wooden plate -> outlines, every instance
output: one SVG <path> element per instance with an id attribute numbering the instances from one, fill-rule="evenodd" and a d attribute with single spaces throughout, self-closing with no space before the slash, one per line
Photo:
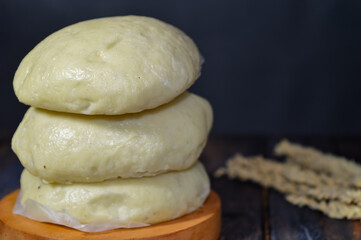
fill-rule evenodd
<path id="1" fill-rule="evenodd" d="M 87 233 L 58 225 L 47 223 L 43 223 L 31 220 L 22 216 L 13 214 L 12 210 L 16 200 L 19 190 L 17 190 L 4 197 L 0 202 L 0 239 L 5 240 L 29 239 L 30 240 L 53 240 L 57 239 L 68 240 L 72 239 L 83 240 L 132 239 L 132 240 L 145 239 L 149 240 L 154 239 L 186 240 L 190 239 L 203 240 L 215 240 L 218 238 L 220 231 L 221 206 L 219 196 L 212 190 L 203 207 L 196 211 L 180 218 L 162 223 L 140 228 L 126 229 L 118 229 L 94 233 Z"/>

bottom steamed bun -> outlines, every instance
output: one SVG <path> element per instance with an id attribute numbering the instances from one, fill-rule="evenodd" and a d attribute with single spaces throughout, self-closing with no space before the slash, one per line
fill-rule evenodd
<path id="1" fill-rule="evenodd" d="M 23 171 L 21 178 L 21 204 L 25 205 L 27 200 L 32 200 L 40 204 L 48 207 L 56 211 L 65 211 L 70 214 L 82 224 L 110 222 L 108 223 L 149 224 L 153 224 L 173 219 L 191 212 L 202 206 L 210 191 L 210 185 L 208 177 L 202 164 L 199 162 L 187 170 L 170 172 L 151 177 L 109 180 L 97 183 L 77 183 L 71 184 L 47 183 L 38 177 L 34 176 L 26 170 Z"/>

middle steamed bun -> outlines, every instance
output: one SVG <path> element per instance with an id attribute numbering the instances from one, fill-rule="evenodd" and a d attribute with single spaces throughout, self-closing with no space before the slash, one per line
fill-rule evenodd
<path id="1" fill-rule="evenodd" d="M 26 169 L 34 175 L 52 182 L 68 183 L 75 182 L 99 182 L 107 179 L 152 176 L 165 172 L 175 170 L 183 170 L 195 163 L 205 145 L 212 122 L 212 109 L 208 102 L 200 97 L 186 92 L 171 102 L 154 109 L 134 114 L 128 114 L 117 116 L 92 116 L 61 113 L 38 109 L 33 107 L 29 109 L 14 135 L 12 142 L 12 148 Z"/>

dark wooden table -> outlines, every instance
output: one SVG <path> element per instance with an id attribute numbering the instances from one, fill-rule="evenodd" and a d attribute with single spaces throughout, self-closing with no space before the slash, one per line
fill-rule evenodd
<path id="1" fill-rule="evenodd" d="M 292 205 L 285 201 L 284 196 L 273 190 L 268 190 L 249 182 L 244 183 L 237 180 L 229 180 L 225 177 L 215 179 L 212 175 L 217 168 L 224 165 L 226 160 L 237 152 L 247 155 L 257 155 L 261 154 L 267 157 L 273 157 L 272 151 L 275 144 L 285 136 L 231 136 L 211 136 L 201 158 L 211 177 L 212 187 L 220 196 L 222 200 L 222 230 L 220 238 L 229 240 L 238 239 L 270 239 L 274 240 L 322 239 L 361 239 L 361 221 L 336 220 L 328 218 L 321 213 L 305 207 L 301 208 Z M 316 147 L 321 150 L 351 158 L 357 161 L 361 161 L 361 136 L 287 136 L 289 140 Z M 0 135 L 0 198 L 19 187 L 19 180 L 22 167 L 10 147 L 10 135 Z"/>

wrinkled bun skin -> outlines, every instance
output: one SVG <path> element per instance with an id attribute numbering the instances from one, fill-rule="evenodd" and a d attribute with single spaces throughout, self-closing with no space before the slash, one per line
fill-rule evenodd
<path id="1" fill-rule="evenodd" d="M 22 103 L 36 107 L 55 111 L 93 115 L 118 115 L 128 113 L 133 113 L 157 107 L 170 101 L 182 93 L 191 86 L 200 74 L 201 58 L 195 43 L 183 32 L 172 26 L 154 18 L 137 16 L 122 16 L 96 19 L 77 23 L 64 28 L 52 34 L 42 41 L 23 59 L 16 72 L 13 84 L 16 95 Z"/>
<path id="2" fill-rule="evenodd" d="M 173 101 L 158 108 L 137 113 L 117 116 L 92 116 L 54 112 L 30 107 L 12 138 L 12 148 L 25 168 L 33 174 L 51 182 L 69 183 L 74 182 L 99 182 L 107 179 L 152 176 L 169 171 L 186 169 L 196 162 L 206 143 L 213 119 L 213 114 L 210 104 L 204 99 L 194 94 L 186 92 Z"/>
<path id="3" fill-rule="evenodd" d="M 128 179 L 120 179 L 110 180 L 98 183 L 54 184 L 45 183 L 39 178 L 30 174 L 27 170 L 24 170 L 21 179 L 21 203 L 24 204 L 28 199 L 49 207 L 54 210 L 59 211 L 65 211 L 77 219 L 80 223 L 84 224 L 104 222 L 129 224 L 134 223 L 139 223 L 152 224 L 173 219 L 179 217 L 195 210 L 202 206 L 210 191 L 210 183 L 206 171 L 201 163 L 197 162 L 194 166 L 183 171 L 171 172 L 151 177 Z"/>

